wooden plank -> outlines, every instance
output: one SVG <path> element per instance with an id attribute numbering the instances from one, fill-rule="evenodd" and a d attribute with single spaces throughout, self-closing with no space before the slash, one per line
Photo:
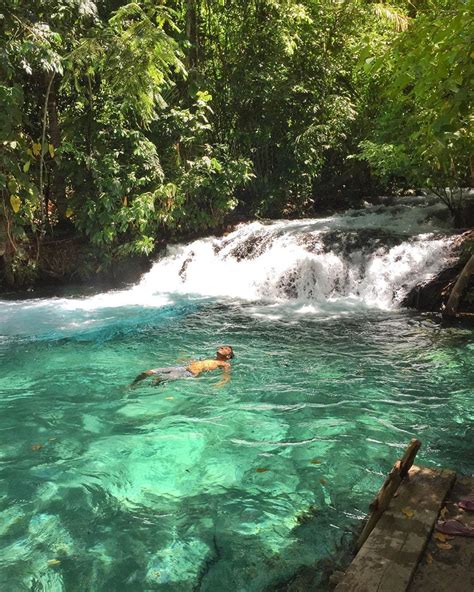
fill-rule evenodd
<path id="1" fill-rule="evenodd" d="M 414 574 L 445 498 L 455 479 L 455 472 L 446 470 L 436 470 L 413 466 L 408 473 L 408 478 L 402 482 L 397 493 L 348 569 L 343 579 L 336 588 L 336 592 L 405 592 Z"/>
<path id="2" fill-rule="evenodd" d="M 368 519 L 360 535 L 356 544 L 356 552 L 360 549 L 370 534 L 385 510 L 387 509 L 392 498 L 398 489 L 402 481 L 407 475 L 413 464 L 416 455 L 422 443 L 417 439 L 412 439 L 408 445 L 402 458 L 396 462 L 377 494 L 374 500 L 369 506 L 370 512 Z"/>
<path id="3" fill-rule="evenodd" d="M 409 592 L 432 592 L 436 591 L 455 592 L 474 592 L 474 538 L 459 536 L 453 537 L 448 540 L 448 548 L 445 548 L 441 541 L 435 538 L 436 531 L 434 531 L 425 552 L 423 561 L 419 564 L 413 580 L 409 588 Z M 474 512 L 463 512 L 457 505 L 459 500 L 474 493 L 474 477 L 464 477 L 458 476 L 454 485 L 445 503 L 446 519 L 458 519 L 464 524 L 474 528 Z"/>

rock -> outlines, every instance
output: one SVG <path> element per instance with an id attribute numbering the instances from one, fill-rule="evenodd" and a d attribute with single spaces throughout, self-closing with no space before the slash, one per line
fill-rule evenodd
<path id="1" fill-rule="evenodd" d="M 456 258 L 450 266 L 444 269 L 434 277 L 423 284 L 419 284 L 410 290 L 401 303 L 402 306 L 428 312 L 441 312 L 445 306 L 450 294 L 452 288 L 458 276 L 462 270 L 474 247 L 474 231 L 471 230 L 463 233 L 458 236 L 456 240 Z M 465 312 L 470 313 L 474 312 L 474 297 L 472 297 L 474 290 L 474 284 L 473 277 L 466 291 L 458 312 Z"/>

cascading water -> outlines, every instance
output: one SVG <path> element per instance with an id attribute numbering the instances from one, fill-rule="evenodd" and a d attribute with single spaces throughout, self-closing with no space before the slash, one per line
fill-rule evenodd
<path id="1" fill-rule="evenodd" d="M 441 225 L 437 217 L 444 209 L 438 204 L 429 206 L 412 203 L 403 205 L 374 207 L 324 219 L 244 224 L 225 237 L 199 240 L 185 246 L 169 248 L 169 255 L 158 262 L 133 291 L 137 293 L 167 292 L 239 298 L 250 300 L 284 301 L 294 300 L 311 305 L 341 299 L 357 300 L 366 305 L 387 308 L 396 306 L 409 289 L 438 272 L 450 256 L 452 239 L 440 231 Z"/>
<path id="2" fill-rule="evenodd" d="M 338 553 L 358 525 L 384 476 L 411 436 L 423 440 L 419 462 L 472 472 L 472 385 L 474 381 L 472 330 L 442 328 L 432 319 L 398 308 L 401 297 L 416 283 L 437 272 L 449 258 L 453 241 L 442 222 L 444 208 L 434 203 L 427 206 L 417 199 L 404 203 L 367 208 L 324 219 L 243 224 L 225 237 L 199 240 L 185 246 L 173 246 L 134 287 L 88 297 L 2 301 L 0 305 L 0 588 L 33 592 L 121 591 L 126 592 L 267 592 L 302 568 L 311 573 L 313 589 L 324 590 L 319 563 Z M 221 376 L 212 374 L 154 386 L 145 380 L 133 391 L 126 386 L 143 370 L 213 355 L 216 345 L 230 343 L 236 352 L 230 382 L 216 389 Z"/>

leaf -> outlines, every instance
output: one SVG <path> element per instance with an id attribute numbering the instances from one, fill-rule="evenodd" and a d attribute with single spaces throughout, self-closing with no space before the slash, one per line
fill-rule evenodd
<path id="1" fill-rule="evenodd" d="M 426 561 L 428 564 L 432 564 L 433 562 L 433 558 L 432 554 L 428 552 L 426 555 Z"/>
<path id="2" fill-rule="evenodd" d="M 257 469 L 256 467 L 256 472 L 259 473 L 264 473 L 270 470 L 267 468 L 262 467 L 258 467 Z"/>
<path id="3" fill-rule="evenodd" d="M 448 543 L 437 543 L 437 547 L 442 550 L 448 550 L 452 549 L 452 545 Z"/>
<path id="4" fill-rule="evenodd" d="M 61 562 L 60 560 L 56 559 L 52 559 L 47 561 L 47 565 L 52 567 L 55 566 L 59 565 Z"/>
<path id="5" fill-rule="evenodd" d="M 314 459 L 310 461 L 311 464 L 316 465 L 321 464 L 321 460 L 317 459 Z"/>
<path id="6" fill-rule="evenodd" d="M 435 539 L 441 542 L 446 542 L 446 535 L 443 535 L 445 534 L 439 532 L 435 532 L 434 536 L 434 540 Z"/>
<path id="7" fill-rule="evenodd" d="M 40 155 L 41 151 L 41 144 L 39 143 L 33 143 L 32 148 L 33 155 L 35 156 L 35 157 Z"/>
<path id="8" fill-rule="evenodd" d="M 15 178 L 11 177 L 8 181 L 7 185 L 8 189 L 11 194 L 15 194 L 17 192 L 18 188 L 18 186 Z"/>
<path id="9" fill-rule="evenodd" d="M 54 145 L 50 144 L 48 144 L 48 150 L 51 157 L 52 158 L 54 158 L 55 154 L 55 150 Z"/>
<path id="10" fill-rule="evenodd" d="M 20 209 L 21 204 L 21 200 L 19 196 L 17 195 L 11 195 L 10 198 L 10 203 L 14 213 L 18 213 Z"/>
<path id="11" fill-rule="evenodd" d="M 327 480 L 323 478 L 321 479 L 320 480 L 320 484 L 325 485 L 327 484 Z"/>
<path id="12" fill-rule="evenodd" d="M 26 161 L 23 166 L 23 171 L 24 173 L 28 173 L 29 170 L 31 165 L 31 161 Z"/>
<path id="13" fill-rule="evenodd" d="M 445 507 L 444 506 L 440 512 L 440 517 L 442 520 L 446 520 L 446 519 L 449 514 L 449 512 L 446 506 Z"/>
<path id="14" fill-rule="evenodd" d="M 33 444 L 31 447 L 32 451 L 37 451 L 43 448 L 43 445 L 41 444 Z"/>
<path id="15" fill-rule="evenodd" d="M 65 214 L 66 218 L 70 218 L 73 214 L 74 213 L 72 208 L 70 207 L 69 206 L 66 210 Z"/>
<path id="16" fill-rule="evenodd" d="M 128 205 L 128 199 L 126 195 L 123 199 L 123 206 L 127 207 L 126 206 Z"/>
<path id="17" fill-rule="evenodd" d="M 165 397 L 165 400 L 174 400 L 174 397 L 170 396 L 171 397 Z"/>
<path id="18" fill-rule="evenodd" d="M 404 515 L 405 515 L 407 519 L 412 519 L 415 514 L 415 511 L 412 509 L 408 507 L 406 507 L 401 510 Z"/>

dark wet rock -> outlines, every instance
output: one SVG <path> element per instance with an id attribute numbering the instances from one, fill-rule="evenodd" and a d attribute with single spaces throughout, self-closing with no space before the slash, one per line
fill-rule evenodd
<path id="1" fill-rule="evenodd" d="M 325 252 L 324 244 L 321 239 L 321 234 L 319 233 L 315 234 L 309 233 L 298 237 L 298 242 L 304 249 L 313 254 L 321 254 Z"/>
<path id="2" fill-rule="evenodd" d="M 357 252 L 372 252 L 381 251 L 385 252 L 407 240 L 407 237 L 398 235 L 382 229 L 359 229 L 355 230 L 339 229 L 315 234 L 309 233 L 298 238 L 299 244 L 309 252 L 313 254 L 319 254 L 331 252 L 348 257 Z"/>
<path id="3" fill-rule="evenodd" d="M 401 303 L 402 307 L 412 308 L 423 311 L 432 312 L 442 312 L 445 306 L 455 282 L 459 274 L 462 270 L 474 245 L 474 231 L 468 231 L 459 235 L 456 239 L 456 243 L 454 249 L 452 264 L 441 271 L 437 275 L 425 282 L 417 285 L 409 291 Z M 471 277 L 470 282 L 460 306 L 460 312 L 469 313 L 474 313 L 474 277 Z"/>
<path id="4" fill-rule="evenodd" d="M 298 298 L 298 294 L 297 283 L 299 273 L 297 269 L 293 269 L 285 274 L 278 280 L 276 287 L 279 295 L 288 299 L 294 299 Z"/>
<path id="5" fill-rule="evenodd" d="M 189 265 L 192 261 L 194 259 L 195 255 L 194 251 L 191 251 L 188 256 L 183 263 L 178 274 L 183 282 L 186 280 L 186 275 L 187 269 Z"/>
<path id="6" fill-rule="evenodd" d="M 321 238 L 324 251 L 327 252 L 331 251 L 348 257 L 356 251 L 374 252 L 380 250 L 385 252 L 407 240 L 406 237 L 394 234 L 385 230 L 377 229 L 359 229 L 357 230 L 334 230 L 323 234 Z"/>
<path id="7" fill-rule="evenodd" d="M 237 261 L 253 259 L 261 255 L 271 244 L 273 237 L 265 233 L 254 233 L 238 244 L 228 253 L 228 256 L 234 257 Z"/>
<path id="8" fill-rule="evenodd" d="M 443 270 L 433 278 L 422 284 L 419 284 L 412 288 L 404 298 L 401 303 L 403 307 L 432 312 L 439 312 L 446 302 L 449 295 L 449 288 L 453 285 L 456 278 L 462 269 L 463 265 L 459 263 Z"/>

